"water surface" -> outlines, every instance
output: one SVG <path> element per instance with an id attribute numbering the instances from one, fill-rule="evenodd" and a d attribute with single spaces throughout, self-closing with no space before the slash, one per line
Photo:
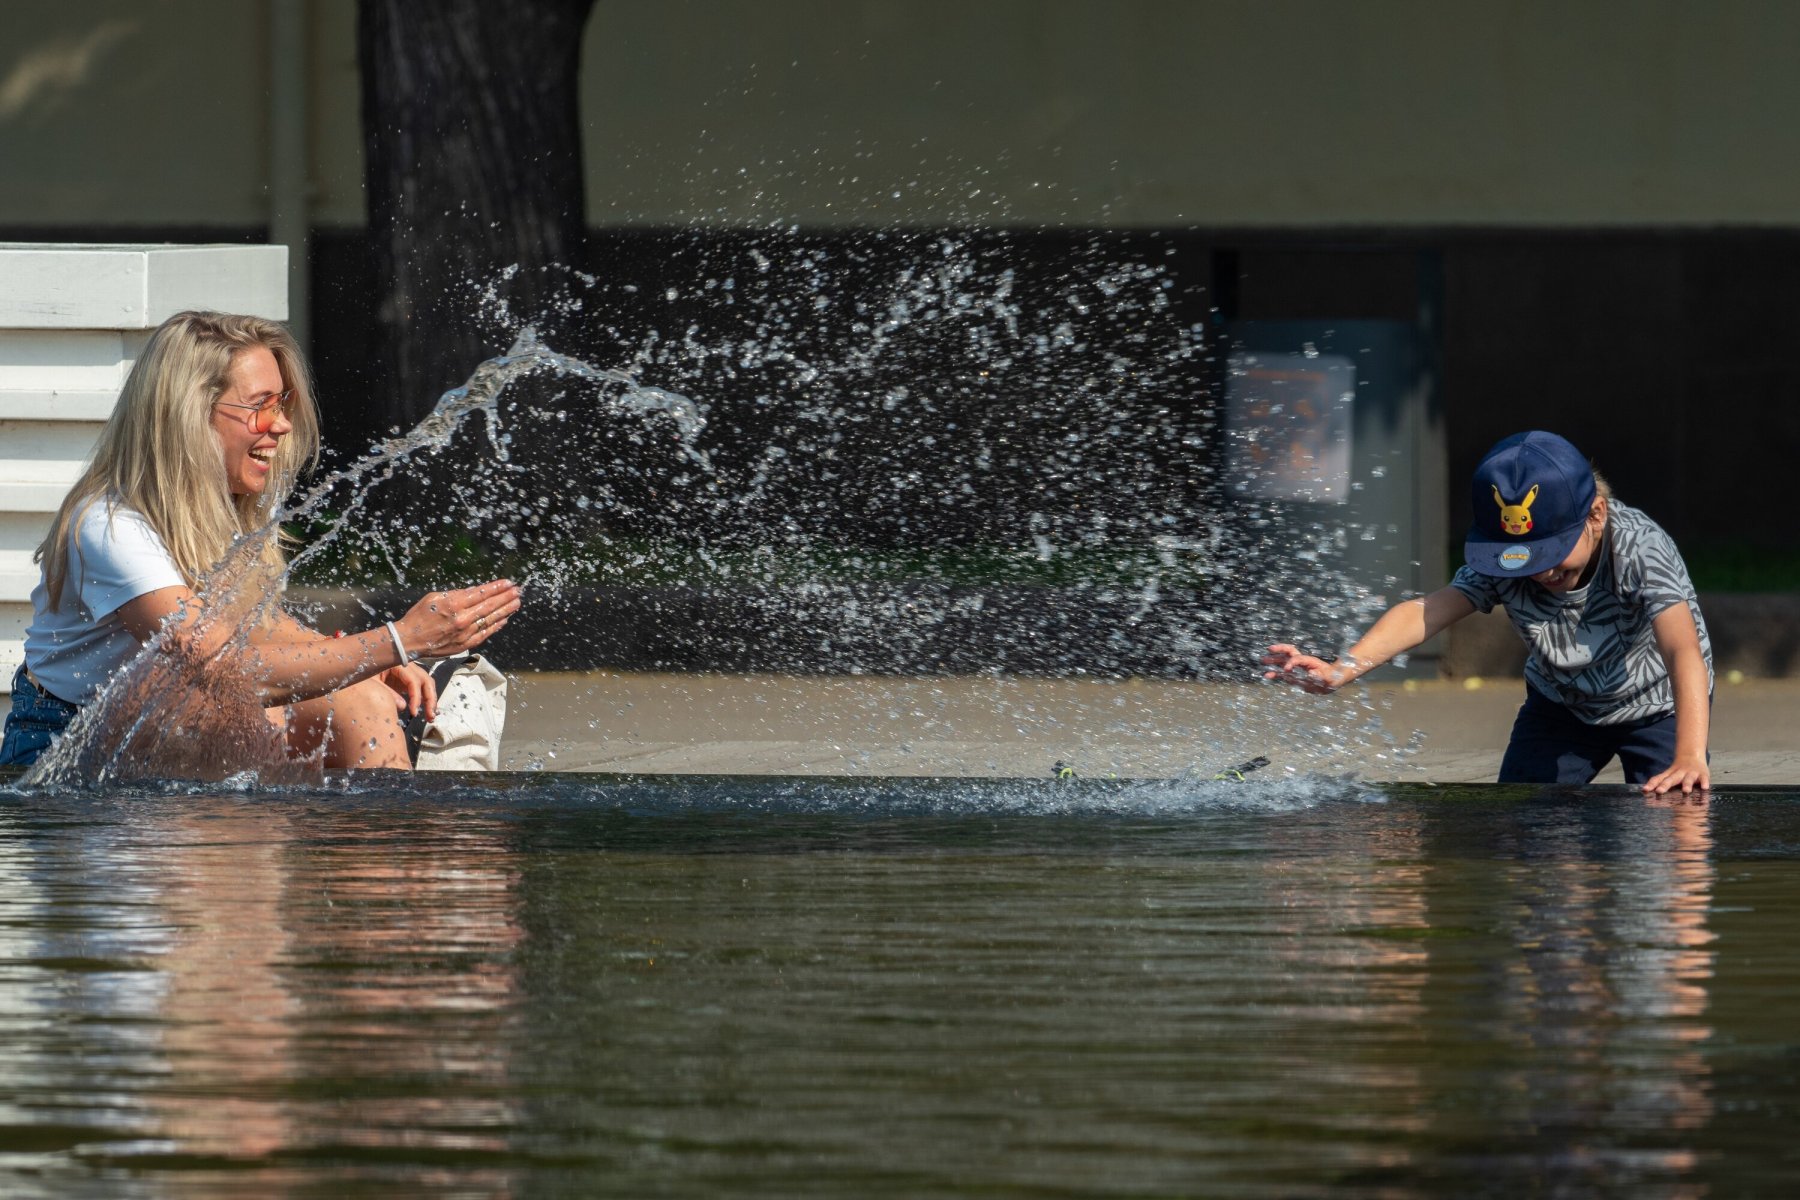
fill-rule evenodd
<path id="1" fill-rule="evenodd" d="M 1603 1194 L 1669 1196 L 1786 1194 L 1800 1173 L 1789 1135 L 1800 1097 L 1792 1002 L 1799 980 L 1800 808 L 1794 795 L 1751 789 L 1656 803 L 1622 791 L 1381 786 L 1314 778 L 1189 783 L 753 779 L 539 775 L 483 780 L 330 780 L 325 788 L 228 794 L 151 788 L 107 794 L 0 791 L 0 1187 L 6 1195 L 1230 1196 Z"/>

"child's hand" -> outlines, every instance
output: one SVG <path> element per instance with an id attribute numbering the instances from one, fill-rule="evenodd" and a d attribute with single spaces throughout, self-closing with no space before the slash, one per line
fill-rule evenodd
<path id="1" fill-rule="evenodd" d="M 1642 786 L 1644 794 L 1661 794 L 1678 788 L 1685 794 L 1697 791 L 1708 791 L 1710 787 L 1710 773 L 1704 754 L 1694 755 L 1678 755 L 1669 768 L 1645 782 Z"/>
<path id="2" fill-rule="evenodd" d="M 1270 646 L 1267 654 L 1261 660 L 1263 665 L 1276 669 L 1264 672 L 1264 678 L 1288 682 L 1311 694 L 1328 694 L 1335 691 L 1345 682 L 1344 673 L 1339 665 L 1331 664 L 1319 658 L 1302 653 L 1297 647 L 1285 643 Z"/>

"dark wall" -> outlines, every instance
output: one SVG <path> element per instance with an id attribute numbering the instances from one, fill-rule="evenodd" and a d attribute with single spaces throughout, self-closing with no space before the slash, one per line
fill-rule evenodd
<path id="1" fill-rule="evenodd" d="M 1800 441 L 1800 233 L 1690 230 L 1658 232 L 1437 232 L 1331 240 L 1309 233 L 1245 235 L 1231 264 L 1245 276 L 1236 284 L 1246 316 L 1397 316 L 1422 298 L 1407 287 L 1441 287 L 1441 358 L 1450 487 L 1450 529 L 1465 529 L 1470 517 L 1465 481 L 1486 447 L 1508 434 L 1536 426 L 1562 432 L 1586 452 L 1626 501 L 1644 509 L 1669 529 L 1690 555 L 1725 549 L 1793 551 L 1797 544 L 1784 500 L 1789 486 L 1780 465 Z M 1419 256 L 1434 257 L 1441 267 L 1436 283 Z"/>
<path id="2" fill-rule="evenodd" d="M 632 422 L 594 413 L 584 440 L 560 432 L 520 452 L 571 490 L 601 496 L 610 533 L 786 527 L 810 540 L 882 545 L 1019 544 L 1055 526 L 1058 545 L 1103 528 L 1120 540 L 1147 541 L 1164 515 L 1195 513 L 1210 482 L 1211 381 L 1206 333 L 1210 261 L 1168 234 L 923 231 L 853 233 L 598 231 L 579 312 L 544 314 L 546 337 L 558 350 L 630 369 L 644 382 L 686 394 L 709 408 L 702 446 L 714 464 L 712 499 L 672 487 L 666 441 L 637 447 Z M 369 372 L 368 260 L 359 239 L 326 237 L 316 249 L 314 358 L 327 400 L 382 386 Z M 330 414 L 331 437 L 347 449 L 383 432 L 359 424 L 366 409 L 352 403 Z"/>

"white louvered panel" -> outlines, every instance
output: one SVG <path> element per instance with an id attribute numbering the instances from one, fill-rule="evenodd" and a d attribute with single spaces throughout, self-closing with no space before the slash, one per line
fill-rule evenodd
<path id="1" fill-rule="evenodd" d="M 0 693 L 10 694 L 13 674 L 17 667 L 23 660 L 23 638 L 31 616 L 31 606 L 27 603 L 0 602 Z"/>
<path id="2" fill-rule="evenodd" d="M 95 391 L 71 389 L 42 389 L 34 390 L 0 391 L 0 420 L 7 419 L 42 421 L 78 422 L 91 425 L 93 434 L 97 435 L 100 427 L 110 415 L 117 401 L 117 391 Z"/>
<path id="3" fill-rule="evenodd" d="M 47 514 L 54 511 L 83 468 L 99 427 L 88 423 L 0 420 L 0 512 Z"/>
<path id="4" fill-rule="evenodd" d="M 256 314 L 279 320 L 287 318 L 287 250 L 285 246 L 70 245 L 0 243 L 0 326 L 41 330 L 98 329 L 149 329 L 181 309 L 200 308 Z"/>
<path id="5" fill-rule="evenodd" d="M 68 330 L 0 329 L 0 396 L 10 392 L 33 393 L 65 390 L 116 395 L 129 369 L 139 338 L 128 349 L 125 336 L 120 330 Z"/>

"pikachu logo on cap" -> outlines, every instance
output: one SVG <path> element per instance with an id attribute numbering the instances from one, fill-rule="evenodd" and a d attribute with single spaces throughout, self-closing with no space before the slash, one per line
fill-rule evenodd
<path id="1" fill-rule="evenodd" d="M 1533 527 L 1530 508 L 1538 493 L 1538 485 L 1533 485 L 1520 503 L 1512 505 L 1507 504 L 1496 486 L 1492 489 L 1495 501 L 1500 508 L 1501 526 L 1507 534 L 1522 535 L 1529 532 Z"/>

